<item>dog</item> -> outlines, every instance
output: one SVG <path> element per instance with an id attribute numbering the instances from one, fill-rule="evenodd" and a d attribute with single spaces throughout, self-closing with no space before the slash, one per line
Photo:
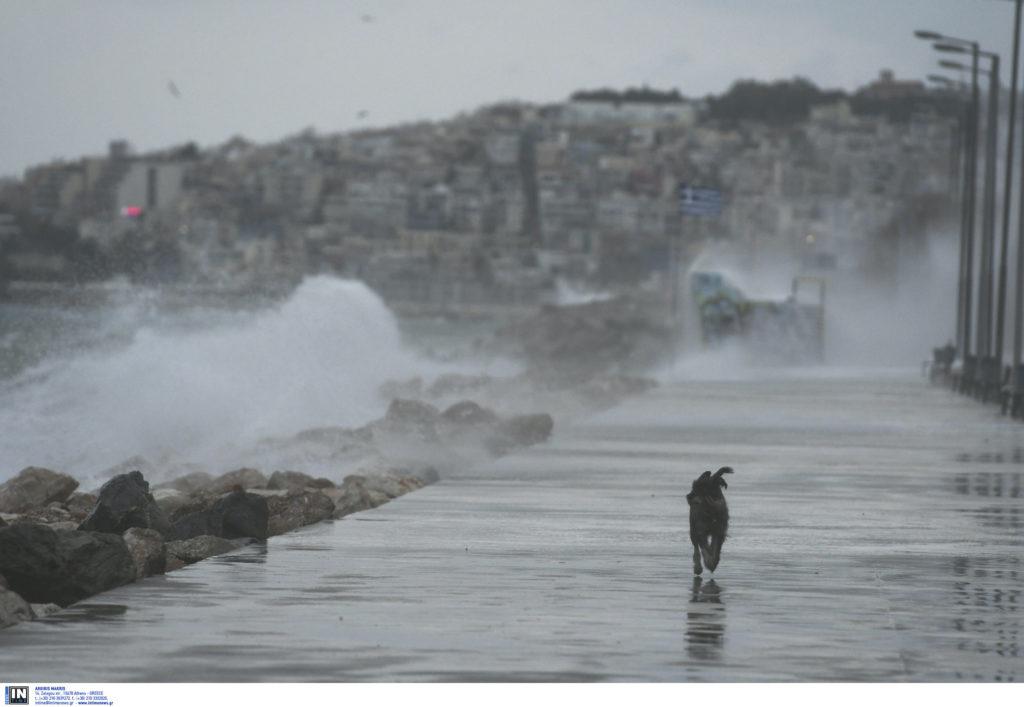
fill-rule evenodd
<path id="1" fill-rule="evenodd" d="M 709 571 L 714 572 L 719 564 L 721 549 L 727 534 L 729 515 L 727 504 L 722 490 L 728 486 L 722 475 L 734 473 L 732 467 L 724 466 L 712 475 L 711 471 L 706 471 L 693 482 L 691 491 L 686 497 L 689 508 L 690 538 L 694 548 L 694 575 L 700 575 L 703 570 L 701 559 Z"/>

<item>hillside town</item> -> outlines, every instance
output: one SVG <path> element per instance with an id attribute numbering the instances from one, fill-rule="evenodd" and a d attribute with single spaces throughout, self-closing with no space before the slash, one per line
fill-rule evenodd
<path id="1" fill-rule="evenodd" d="M 113 281 L 154 284 L 210 292 L 286 292 L 309 273 L 334 273 L 363 280 L 393 306 L 443 307 L 541 303 L 558 279 L 603 288 L 664 281 L 673 256 L 692 257 L 708 242 L 725 243 L 751 268 L 777 260 L 824 268 L 860 269 L 884 275 L 899 251 L 914 247 L 924 217 L 948 207 L 955 193 L 959 98 L 883 72 L 853 95 L 826 93 L 799 79 L 770 86 L 739 81 L 727 95 L 697 100 L 651 89 L 579 92 L 562 103 L 543 105 L 513 102 L 491 105 L 447 120 L 323 135 L 309 129 L 271 144 L 255 144 L 240 136 L 203 149 L 194 143 L 137 155 L 126 137 L 111 141 L 107 154 L 35 166 L 18 179 L 0 180 L 0 296 L 13 298 L 54 288 L 95 287 Z M 755 89 L 787 98 L 798 88 L 811 96 L 790 115 L 779 114 L 765 99 L 744 110 L 740 99 Z M 682 212 L 679 191 L 688 185 L 719 194 L 721 208 L 703 216 Z"/>

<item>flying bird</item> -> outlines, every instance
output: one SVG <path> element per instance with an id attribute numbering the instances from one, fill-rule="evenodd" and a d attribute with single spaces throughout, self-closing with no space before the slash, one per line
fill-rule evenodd
<path id="1" fill-rule="evenodd" d="M 167 85 L 169 90 L 173 97 L 180 98 L 181 94 L 178 88 L 173 80 L 169 80 Z"/>
<path id="2" fill-rule="evenodd" d="M 706 471 L 693 482 L 691 491 L 686 497 L 689 508 L 690 538 L 694 548 L 694 573 L 699 576 L 703 570 L 701 559 L 709 571 L 713 572 L 719 564 L 721 549 L 727 534 L 729 516 L 728 509 L 722 489 L 728 487 L 722 475 L 733 473 L 732 467 L 724 466 L 712 475 L 711 471 Z"/>

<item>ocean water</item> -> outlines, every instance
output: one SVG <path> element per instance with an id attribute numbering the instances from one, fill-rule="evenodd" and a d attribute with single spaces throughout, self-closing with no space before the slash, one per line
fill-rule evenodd
<path id="1" fill-rule="evenodd" d="M 101 307 L 55 308 L 4 304 L 0 332 L 0 482 L 29 465 L 42 466 L 73 475 L 87 488 L 109 476 L 108 470 L 131 459 L 154 480 L 197 468 L 218 474 L 244 464 L 272 471 L 271 465 L 302 462 L 293 449 L 289 458 L 275 457 L 265 442 L 324 427 L 357 427 L 383 415 L 390 400 L 378 391 L 382 383 L 419 376 L 427 380 L 455 367 L 429 358 L 406 341 L 395 317 L 378 296 L 361 283 L 323 276 L 308 278 L 285 301 L 269 307 L 242 309 L 203 307 L 167 309 L 154 292 L 132 291 L 115 304 Z M 332 467 L 311 458 L 306 471 L 331 475 Z"/>

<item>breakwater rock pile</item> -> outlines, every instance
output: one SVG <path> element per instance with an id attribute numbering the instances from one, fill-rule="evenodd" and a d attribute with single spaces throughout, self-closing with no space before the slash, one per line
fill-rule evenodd
<path id="1" fill-rule="evenodd" d="M 498 331 L 486 352 L 521 361 L 523 372 L 507 377 L 446 373 L 429 382 L 419 378 L 388 381 L 379 388 L 384 415 L 360 427 L 319 427 L 287 436 L 261 439 L 253 448 L 239 449 L 227 471 L 181 459 L 148 460 L 137 455 L 89 479 L 101 487 L 83 492 L 79 480 L 55 470 L 29 466 L 0 486 L 0 628 L 46 615 L 111 588 L 161 574 L 308 525 L 367 510 L 480 463 L 548 440 L 556 424 L 605 408 L 656 385 L 640 374 L 658 363 L 670 349 L 670 338 L 654 303 L 633 298 L 547 309 Z"/>
<path id="2" fill-rule="evenodd" d="M 275 471 L 268 476 L 254 468 L 239 468 L 215 477 L 200 470 L 152 486 L 140 469 L 116 474 L 94 492 L 81 492 L 77 479 L 50 469 L 29 466 L 0 487 L 0 627 L 44 616 L 99 592 L 176 569 L 304 526 L 373 508 L 440 479 L 437 467 L 426 463 L 398 462 L 380 450 L 403 446 L 406 452 L 460 447 L 460 459 L 501 456 L 515 449 L 547 440 L 555 423 L 547 413 L 504 416 L 467 399 L 443 409 L 417 399 L 394 398 L 384 417 L 354 431 L 340 428 L 305 432 L 296 437 L 322 436 L 375 450 L 361 472 L 347 475 L 339 483 L 292 470 Z"/>

